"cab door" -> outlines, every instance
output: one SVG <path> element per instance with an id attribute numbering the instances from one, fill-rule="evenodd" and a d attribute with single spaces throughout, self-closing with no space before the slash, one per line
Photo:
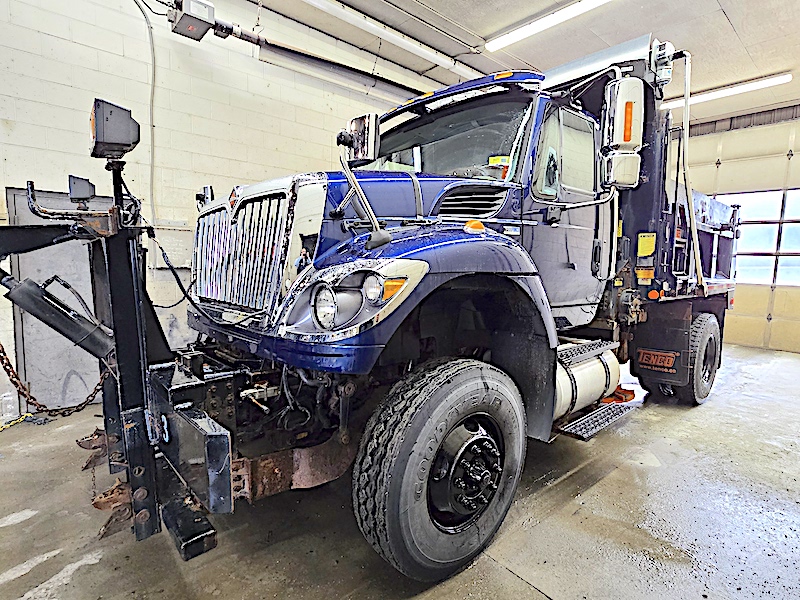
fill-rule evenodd
<path id="1" fill-rule="evenodd" d="M 599 125 L 593 118 L 569 107 L 551 105 L 546 106 L 543 120 L 533 144 L 535 155 L 532 163 L 531 184 L 523 204 L 524 241 L 538 268 L 559 329 L 587 324 L 594 316 L 606 282 L 610 276 L 614 229 L 611 202 L 603 202 L 597 193 L 599 135 Z"/>

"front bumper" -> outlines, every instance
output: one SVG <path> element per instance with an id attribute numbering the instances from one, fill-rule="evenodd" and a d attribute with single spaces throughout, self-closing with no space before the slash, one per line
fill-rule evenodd
<path id="1" fill-rule="evenodd" d="M 188 315 L 189 327 L 209 336 L 219 342 L 228 344 L 242 351 L 270 360 L 274 360 L 299 368 L 345 374 L 368 374 L 384 349 L 384 345 L 367 343 L 359 344 L 328 343 L 317 341 L 304 342 L 258 333 L 234 326 L 226 327 L 212 322 L 190 308 Z"/>

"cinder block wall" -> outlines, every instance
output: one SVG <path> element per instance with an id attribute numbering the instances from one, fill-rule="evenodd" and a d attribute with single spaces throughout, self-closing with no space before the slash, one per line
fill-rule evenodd
<path id="1" fill-rule="evenodd" d="M 110 178 L 101 160 L 89 158 L 89 112 L 96 96 L 131 109 L 141 128 L 141 143 L 126 158 L 125 177 L 132 192 L 143 200 L 143 215 L 163 227 L 192 230 L 196 219 L 195 193 L 204 185 L 213 184 L 217 194 L 227 195 L 232 187 L 294 173 L 336 168 L 335 134 L 349 118 L 366 112 L 386 110 L 389 102 L 258 60 L 257 47 L 231 37 L 223 40 L 210 33 L 200 43 L 172 34 L 165 18 L 148 13 L 153 25 L 156 61 L 156 85 L 154 95 L 154 215 L 150 207 L 150 49 L 145 21 L 133 0 L 0 0 L 0 191 L 34 180 L 38 189 L 66 192 L 68 173 L 89 177 L 103 196 L 111 193 Z M 310 28 L 263 9 L 257 31 L 269 39 L 342 62 L 424 91 L 441 85 Z M 251 30 L 257 21 L 257 6 L 245 0 L 214 0 L 218 17 Z M 166 272 L 156 270 L 149 278 L 149 288 L 156 301 L 166 304 L 177 299 L 177 289 Z M 161 314 L 174 342 L 191 335 L 185 328 L 184 306 Z M 0 340 L 12 350 L 10 303 L 0 297 Z M 0 203 L 0 223 L 7 221 L 5 200 Z M 0 394 L 7 387 L 5 377 L 0 374 Z M 152 6 L 163 12 L 163 6 L 151 1 Z"/>
<path id="2" fill-rule="evenodd" d="M 227 194 L 233 185 L 262 180 L 291 173 L 330 168 L 335 165 L 334 135 L 348 118 L 369 111 L 386 109 L 388 102 L 257 60 L 257 48 L 235 38 L 221 39 L 209 33 L 200 44 L 171 33 L 166 18 L 151 15 L 156 46 L 155 135 L 155 218 L 191 227 L 195 218 L 194 194 L 204 184 L 213 183 L 218 193 Z M 88 158 L 89 132 L 88 118 L 93 98 L 97 96 L 131 109 L 142 127 L 140 146 L 127 156 L 126 178 L 133 192 L 145 200 L 144 214 L 149 217 L 149 127 L 148 119 L 150 51 L 145 21 L 132 0 L 0 0 L 0 187 L 24 186 L 26 179 L 34 179 L 38 188 L 64 192 L 69 172 L 90 177 L 101 193 L 110 193 L 110 181 L 101 161 Z M 314 30 L 264 10 L 261 16 L 262 34 L 277 42 L 284 43 L 384 75 L 420 89 L 433 89 L 439 85 Z M 250 28 L 255 24 L 257 6 L 244 0 L 219 0 L 215 3 L 218 16 Z"/>

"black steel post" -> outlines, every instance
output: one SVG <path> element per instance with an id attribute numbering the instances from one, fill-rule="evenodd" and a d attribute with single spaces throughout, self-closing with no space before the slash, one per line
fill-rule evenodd
<path id="1" fill-rule="evenodd" d="M 106 433 L 110 473 L 114 474 L 125 470 L 125 451 L 119 393 L 119 384 L 113 376 L 105 379 L 102 390 L 103 405 L 104 427 Z M 103 240 L 99 239 L 92 242 L 89 249 L 94 313 L 97 319 L 105 326 L 113 330 L 114 324 L 111 307 L 108 268 L 106 259 L 105 244 Z M 103 364 L 102 359 L 100 366 L 101 371 L 107 367 L 116 369 L 117 355 L 115 344 L 115 351 L 108 359 L 108 365 Z"/>
<path id="2" fill-rule="evenodd" d="M 116 413 L 112 416 L 121 426 L 128 480 L 133 494 L 132 502 L 136 540 L 142 540 L 160 531 L 160 518 L 158 513 L 154 449 L 149 440 L 146 418 L 147 341 L 143 299 L 146 295 L 142 270 L 140 240 L 141 228 L 121 228 L 119 233 L 105 239 L 105 252 L 107 292 L 113 325 L 118 374 L 117 389 L 117 408 L 109 407 Z M 123 207 L 122 161 L 108 161 L 106 169 L 112 172 L 115 206 Z"/>

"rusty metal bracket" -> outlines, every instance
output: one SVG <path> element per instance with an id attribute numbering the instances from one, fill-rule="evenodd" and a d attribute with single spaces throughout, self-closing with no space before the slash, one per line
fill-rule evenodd
<path id="1" fill-rule="evenodd" d="M 116 506 L 112 509 L 112 513 L 109 518 L 98 533 L 98 539 L 103 539 L 121 531 L 128 529 L 132 526 L 132 512 L 130 503 Z"/>
<path id="2" fill-rule="evenodd" d="M 133 511 L 132 506 L 132 495 L 130 485 L 117 479 L 112 487 L 96 496 L 92 502 L 93 506 L 100 510 L 110 510 L 111 514 L 98 533 L 98 539 L 102 539 L 132 526 Z"/>
<path id="3" fill-rule="evenodd" d="M 88 457 L 81 469 L 83 471 L 93 469 L 103 463 L 108 453 L 108 438 L 103 430 L 96 428 L 92 434 L 76 440 L 76 444 L 81 448 L 88 450 L 93 450 L 92 454 Z"/>
<path id="4" fill-rule="evenodd" d="M 252 458 L 241 457 L 232 461 L 231 470 L 232 474 L 234 498 L 243 498 L 251 502 L 292 489 L 303 489 L 312 488 L 337 479 L 345 473 L 352 463 L 357 452 L 358 444 L 353 443 L 343 444 L 339 435 L 334 434 L 328 441 L 313 447 L 289 449 Z"/>
<path id="5" fill-rule="evenodd" d="M 101 493 L 92 501 L 92 505 L 99 510 L 111 510 L 116 506 L 120 504 L 130 504 L 132 501 L 132 497 L 130 485 L 117 478 L 115 484 L 107 490 Z"/>

